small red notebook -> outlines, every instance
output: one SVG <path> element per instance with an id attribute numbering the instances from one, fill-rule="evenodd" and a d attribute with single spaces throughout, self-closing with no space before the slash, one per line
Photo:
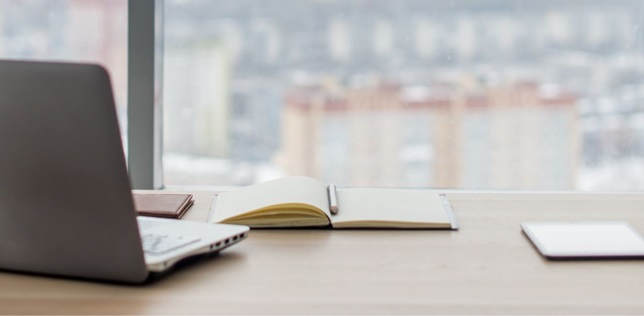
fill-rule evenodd
<path id="1" fill-rule="evenodd" d="M 133 196 L 136 210 L 138 215 L 156 217 L 171 218 L 180 219 L 185 213 L 194 203 L 193 196 L 190 194 L 145 194 L 133 193 Z"/>

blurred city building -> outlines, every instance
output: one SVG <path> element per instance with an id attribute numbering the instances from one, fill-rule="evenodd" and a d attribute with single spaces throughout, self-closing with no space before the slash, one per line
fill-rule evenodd
<path id="1" fill-rule="evenodd" d="M 279 156 L 280 165 L 290 174 L 302 174 L 351 186 L 384 186 L 498 188 L 527 188 L 564 189 L 574 186 L 580 151 L 579 122 L 576 106 L 578 96 L 559 87 L 531 82 L 517 82 L 487 86 L 471 79 L 453 82 L 408 86 L 376 81 L 369 85 L 358 87 L 344 87 L 332 81 L 326 84 L 295 88 L 287 94 L 283 117 L 283 146 Z"/>

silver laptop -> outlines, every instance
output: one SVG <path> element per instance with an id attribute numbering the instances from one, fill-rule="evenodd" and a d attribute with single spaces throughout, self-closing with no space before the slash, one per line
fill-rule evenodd
<path id="1" fill-rule="evenodd" d="M 199 254 L 218 251 L 242 240 L 249 234 L 246 226 L 215 224 L 137 217 L 135 210 L 123 152 L 109 76 L 103 68 L 97 65 L 10 61 L 0 61 L 0 269 L 5 270 L 136 283 L 145 281 L 151 273 L 164 271 L 183 258 Z"/>

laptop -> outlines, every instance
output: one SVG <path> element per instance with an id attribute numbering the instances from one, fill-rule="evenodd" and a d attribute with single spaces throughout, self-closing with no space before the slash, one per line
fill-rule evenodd
<path id="1" fill-rule="evenodd" d="M 137 217 L 128 176 L 109 76 L 105 69 L 98 65 L 13 61 L 3 60 L 0 64 L 0 268 L 4 270 L 131 283 L 141 283 L 150 276 L 170 268 L 181 259 L 199 254 L 219 251 L 246 238 L 249 230 L 247 226 L 202 223 L 167 219 Z"/>

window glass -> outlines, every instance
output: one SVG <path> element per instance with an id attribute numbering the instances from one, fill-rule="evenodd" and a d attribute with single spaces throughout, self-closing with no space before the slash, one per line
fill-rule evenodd
<path id="1" fill-rule="evenodd" d="M 110 73 L 122 130 L 125 128 L 127 79 L 127 0 L 0 0 L 0 58 L 9 59 L 98 63 L 107 68 Z"/>
<path id="2" fill-rule="evenodd" d="M 640 1 L 549 1 L 497 0 L 491 1 L 359 0 L 238 0 L 233 1 L 165 0 L 164 115 L 164 175 L 167 185 L 246 185 L 286 175 L 307 175 L 344 186 L 378 186 L 483 189 L 627 190 L 644 188 L 644 76 L 642 20 L 644 7 Z"/>

